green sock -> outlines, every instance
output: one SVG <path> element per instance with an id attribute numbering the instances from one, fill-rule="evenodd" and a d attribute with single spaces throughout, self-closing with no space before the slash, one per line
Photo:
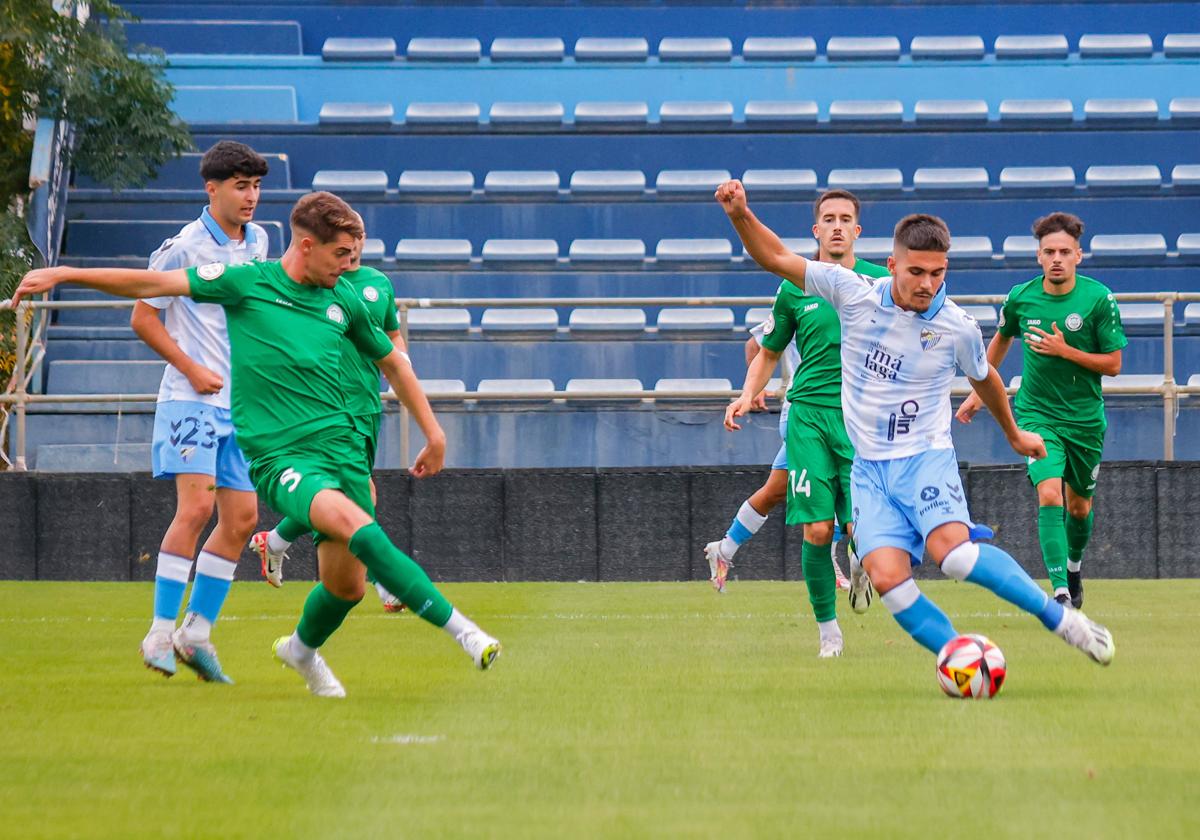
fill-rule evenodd
<path id="1" fill-rule="evenodd" d="M 1094 510 L 1088 513 L 1087 517 L 1081 519 L 1069 516 L 1066 521 L 1066 534 L 1068 557 L 1068 561 L 1074 564 L 1081 562 L 1085 550 L 1089 542 L 1093 527 L 1094 515 Z"/>
<path id="2" fill-rule="evenodd" d="M 276 533 L 283 539 L 290 543 L 295 541 L 304 534 L 308 533 L 312 530 L 299 521 L 288 517 L 286 517 L 279 522 L 275 528 Z"/>
<path id="3" fill-rule="evenodd" d="M 450 617 L 453 609 L 451 605 L 433 584 L 422 568 L 403 552 L 394 546 L 376 521 L 358 530 L 351 539 L 349 545 L 351 552 L 365 564 L 369 570 L 388 591 L 397 597 L 418 616 L 439 627 L 445 626 Z"/>
<path id="4" fill-rule="evenodd" d="M 305 602 L 301 618 L 296 630 L 301 642 L 312 648 L 319 648 L 340 626 L 349 612 L 357 605 L 358 601 L 349 601 L 336 597 L 325 588 L 323 584 L 318 583 L 311 591 Z"/>
<path id="5" fill-rule="evenodd" d="M 1038 533 L 1044 562 L 1053 589 L 1065 589 L 1067 585 L 1066 573 L 1067 545 L 1066 529 L 1064 523 L 1064 508 L 1060 506 L 1041 506 L 1038 515 Z"/>
<path id="6" fill-rule="evenodd" d="M 832 545 L 815 545 L 804 540 L 802 548 L 801 563 L 810 601 L 816 621 L 821 622 L 829 621 L 836 618 L 836 584 L 831 559 Z"/>

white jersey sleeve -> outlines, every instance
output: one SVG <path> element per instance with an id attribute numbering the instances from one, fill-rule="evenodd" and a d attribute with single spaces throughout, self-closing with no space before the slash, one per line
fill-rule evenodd
<path id="1" fill-rule="evenodd" d="M 861 276 L 841 265 L 810 260 L 806 260 L 805 277 L 805 292 L 822 298 L 839 310 L 845 302 L 869 287 L 869 283 Z"/>
<path id="2" fill-rule="evenodd" d="M 954 311 L 957 318 L 953 319 L 954 326 L 955 358 L 956 365 L 965 375 L 974 380 L 981 381 L 988 377 L 989 365 L 980 327 L 975 319 L 965 312 L 955 306 Z"/>
<path id="3" fill-rule="evenodd" d="M 178 236 L 167 240 L 151 255 L 148 265 L 149 270 L 160 271 L 167 271 L 190 267 L 196 264 L 185 245 Z M 143 302 L 157 309 L 162 310 L 168 308 L 176 298 L 172 296 L 157 297 L 142 299 Z"/>

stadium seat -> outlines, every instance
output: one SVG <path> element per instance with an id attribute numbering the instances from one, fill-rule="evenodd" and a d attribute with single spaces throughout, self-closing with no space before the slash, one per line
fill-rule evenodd
<path id="1" fill-rule="evenodd" d="M 1182 34 L 1166 34 L 1163 40 L 1163 49 L 1164 55 L 1170 58 L 1200 57 L 1200 34 L 1194 33 Z"/>
<path id="2" fill-rule="evenodd" d="M 795 196 L 809 196 L 817 189 L 817 173 L 810 169 L 783 170 L 769 169 L 753 169 L 744 171 L 741 181 L 750 195 L 766 195 L 772 197 Z"/>
<path id="3" fill-rule="evenodd" d="M 901 50 L 898 38 L 888 36 L 886 37 L 833 37 L 828 40 L 826 47 L 826 56 L 831 61 L 856 60 L 899 60 Z"/>
<path id="4" fill-rule="evenodd" d="M 364 242 L 361 258 L 364 262 L 375 263 L 383 261 L 385 257 L 385 245 L 382 239 L 372 238 L 367 238 Z"/>
<path id="5" fill-rule="evenodd" d="M 688 239 L 678 238 L 674 239 L 662 239 L 656 244 L 655 258 L 658 263 L 699 263 L 723 265 L 728 264 L 732 257 L 732 246 L 728 239 L 719 239 L 689 238 Z"/>
<path id="6" fill-rule="evenodd" d="M 1200 233 L 1183 233 L 1177 239 L 1176 244 L 1176 248 L 1180 258 L 1185 261 L 1193 264 L 1200 261 Z"/>
<path id="7" fill-rule="evenodd" d="M 1054 59 L 1067 58 L 1069 51 L 1069 45 L 1065 35 L 1057 34 L 1048 35 L 999 35 L 994 42 L 994 52 L 997 59 L 1018 59 L 1039 58 Z"/>
<path id="8" fill-rule="evenodd" d="M 1181 164 L 1173 167 L 1171 174 L 1171 183 L 1173 188 L 1177 190 L 1183 189 L 1200 187 L 1200 165 L 1192 164 Z"/>
<path id="9" fill-rule="evenodd" d="M 1162 329 L 1164 321 L 1164 305 L 1159 303 L 1138 303 L 1120 302 L 1118 308 L 1122 323 L 1126 327 L 1152 327 Z"/>
<path id="10" fill-rule="evenodd" d="M 1084 118 L 1089 121 L 1119 121 L 1123 122 L 1144 121 L 1156 121 L 1158 117 L 1158 106 L 1155 100 L 1146 98 L 1123 99 L 1092 98 L 1084 102 Z"/>
<path id="11" fill-rule="evenodd" d="M 855 252 L 857 257 L 882 263 L 888 257 L 892 255 L 894 242 L 892 237 L 860 237 L 855 244 Z"/>
<path id="12" fill-rule="evenodd" d="M 394 118 L 394 109 L 392 103 L 382 102 L 363 103 L 327 102 L 322 105 L 318 118 L 320 124 L 347 124 L 360 125 L 377 124 L 390 125 Z"/>
<path id="13" fill-rule="evenodd" d="M 641 380 L 632 378 L 618 379 L 596 378 L 573 378 L 568 380 L 564 390 L 569 393 L 574 392 L 637 392 L 645 390 Z"/>
<path id="14" fill-rule="evenodd" d="M 746 329 L 748 330 L 767 320 L 772 314 L 772 307 L 750 307 L 746 313 L 743 322 Z"/>
<path id="15" fill-rule="evenodd" d="M 744 120 L 751 124 L 769 123 L 802 124 L 816 123 L 818 119 L 818 107 L 816 102 L 809 100 L 787 101 L 767 101 L 753 100 L 746 102 L 743 110 Z"/>
<path id="16" fill-rule="evenodd" d="M 689 123 L 731 123 L 733 118 L 733 104 L 727 101 L 668 101 L 661 104 L 659 111 L 659 122 L 666 124 Z"/>
<path id="17" fill-rule="evenodd" d="M 1034 236 L 1008 236 L 1003 240 L 1002 250 L 1005 260 L 1036 260 L 1038 246 L 1038 241 Z"/>
<path id="18" fill-rule="evenodd" d="M 574 110 L 574 122 L 578 125 L 615 125 L 622 126 L 634 124 L 644 124 L 648 121 L 649 111 L 647 103 L 643 102 L 578 102 Z"/>
<path id="19" fill-rule="evenodd" d="M 645 243 L 639 239 L 574 239 L 569 246 L 568 257 L 572 264 L 583 263 L 624 264 L 644 262 L 646 252 Z"/>
<path id="20" fill-rule="evenodd" d="M 393 61 L 396 57 L 396 43 L 393 38 L 385 37 L 332 37 L 326 39 L 322 47 L 322 58 L 327 61 Z"/>
<path id="21" fill-rule="evenodd" d="M 560 185 L 559 174 L 554 170 L 540 171 L 514 171 L 499 170 L 487 172 L 483 187 L 485 195 L 521 195 L 556 196 Z"/>
<path id="22" fill-rule="evenodd" d="M 1075 172 L 1070 166 L 1047 166 L 1043 167 L 1005 167 L 1000 171 L 999 182 L 1002 190 L 1021 190 L 1025 189 L 1048 190 L 1073 190 L 1075 186 Z"/>
<path id="23" fill-rule="evenodd" d="M 637 308 L 576 308 L 571 311 L 568 323 L 570 332 L 643 332 L 646 326 L 646 316 L 644 310 Z"/>
<path id="24" fill-rule="evenodd" d="M 1200 98 L 1173 98 L 1169 103 L 1168 109 L 1171 120 L 1195 120 L 1200 119 Z"/>
<path id="25" fill-rule="evenodd" d="M 999 109 L 1000 122 L 1050 122 L 1054 123 L 1071 122 L 1074 118 L 1073 105 L 1069 99 L 1028 99 L 1018 100 L 1002 100 Z"/>
<path id="26" fill-rule="evenodd" d="M 993 254 L 993 246 L 990 238 L 986 236 L 952 236 L 949 257 L 954 260 L 959 261 L 990 262 Z"/>
<path id="27" fill-rule="evenodd" d="M 1120 189 L 1124 190 L 1144 188 L 1159 188 L 1163 182 L 1159 168 L 1153 165 L 1141 165 L 1139 166 L 1089 166 L 1085 173 L 1085 184 L 1090 189 Z"/>
<path id="28" fill-rule="evenodd" d="M 662 378 L 657 381 L 653 390 L 657 391 L 673 392 L 677 391 L 688 392 L 700 392 L 706 394 L 717 394 L 732 391 L 733 387 L 730 380 L 721 378 Z"/>
<path id="29" fill-rule="evenodd" d="M 713 308 L 693 307 L 671 308 L 660 309 L 657 319 L 657 327 L 660 332 L 731 331 L 735 325 L 733 310 L 726 308 Z"/>
<path id="30" fill-rule="evenodd" d="M 719 37 L 665 37 L 659 42 L 657 55 L 661 61 L 729 61 L 732 55 L 732 43 L 729 38 Z"/>
<path id="31" fill-rule="evenodd" d="M 549 379 L 481 379 L 475 391 L 481 394 L 499 394 L 508 393 L 526 395 L 547 395 L 546 400 L 553 399 L 549 395 L 553 394 L 555 390 L 554 382 Z M 536 401 L 523 398 L 519 403 L 528 404 Z"/>
<path id="32" fill-rule="evenodd" d="M 1184 309 L 1183 323 L 1188 326 L 1200 324 L 1200 302 L 1195 303 L 1188 303 Z M 1195 374 L 1190 377 L 1188 384 L 1196 384 L 1191 381 L 1196 380 L 1200 381 L 1200 374 Z"/>
<path id="33" fill-rule="evenodd" d="M 1091 238 L 1090 249 L 1093 259 L 1141 259 L 1165 257 L 1167 249 L 1165 238 L 1160 234 L 1125 234 L 1111 235 L 1097 234 Z"/>
<path id="34" fill-rule="evenodd" d="M 524 264 L 539 263 L 554 264 L 558 256 L 558 245 L 554 239 L 488 239 L 483 245 L 482 258 L 485 265 L 489 263 L 519 263 Z"/>
<path id="35" fill-rule="evenodd" d="M 916 170 L 913 177 L 913 186 L 919 191 L 947 191 L 988 190 L 989 178 L 987 170 L 981 167 L 965 168 L 943 168 L 923 167 Z"/>
<path id="36" fill-rule="evenodd" d="M 969 123 L 987 122 L 989 114 L 988 103 L 984 100 L 918 100 L 914 107 L 914 118 L 919 123 Z"/>
<path id="37" fill-rule="evenodd" d="M 474 174 L 468 171 L 406 170 L 401 173 L 398 182 L 398 190 L 403 195 L 441 195 L 470 196 L 474 188 Z"/>
<path id="38" fill-rule="evenodd" d="M 809 237 L 799 237 L 795 238 L 781 237 L 781 241 L 785 247 L 795 253 L 807 256 L 815 256 L 818 249 L 818 244 L 816 239 Z M 743 249 L 743 256 L 745 260 L 751 261 L 751 258 L 745 254 Z"/>
<path id="39" fill-rule="evenodd" d="M 407 318 L 409 330 L 413 332 L 430 333 L 467 333 L 471 325 L 471 319 L 470 312 L 466 309 L 438 308 L 417 308 L 408 310 Z"/>
<path id="40" fill-rule="evenodd" d="M 898 191 L 902 189 L 903 183 L 903 177 L 900 169 L 835 169 L 830 171 L 827 182 L 829 188 L 840 188 L 855 191 Z"/>
<path id="41" fill-rule="evenodd" d="M 910 41 L 910 54 L 914 60 L 935 59 L 982 59 L 985 51 L 983 39 L 975 34 L 965 36 L 917 36 Z"/>
<path id="42" fill-rule="evenodd" d="M 336 194 L 375 195 L 385 195 L 388 185 L 388 174 L 381 170 L 319 170 L 312 179 L 312 191 L 328 191 Z"/>
<path id="43" fill-rule="evenodd" d="M 516 125 L 526 128 L 539 126 L 553 128 L 563 125 L 564 107 L 560 102 L 495 102 L 489 110 L 489 122 L 494 125 Z"/>
<path id="44" fill-rule="evenodd" d="M 403 265 L 462 263 L 469 263 L 472 253 L 472 246 L 470 240 L 460 239 L 428 239 L 411 238 L 399 240 L 394 253 L 396 261 Z"/>
<path id="45" fill-rule="evenodd" d="M 1082 58 L 1103 57 L 1150 57 L 1153 53 L 1153 44 L 1149 34 L 1083 34 L 1079 40 L 1079 53 Z"/>
<path id="46" fill-rule="evenodd" d="M 417 37 L 408 42 L 406 53 L 407 59 L 415 61 L 479 61 L 482 51 L 481 42 L 475 38 L 439 38 Z"/>
<path id="47" fill-rule="evenodd" d="M 646 61 L 649 50 L 647 39 L 638 37 L 621 38 L 599 37 L 583 37 L 576 40 L 573 52 L 576 61 Z"/>
<path id="48" fill-rule="evenodd" d="M 643 172 L 635 170 L 578 170 L 572 173 L 569 186 L 572 195 L 587 195 L 606 194 L 610 195 L 623 194 L 640 195 L 646 190 L 646 178 Z"/>
<path id="49" fill-rule="evenodd" d="M 176 85 L 171 107 L 185 122 L 197 124 L 256 123 L 295 123 L 299 119 L 295 87 L 288 85 L 264 86 L 188 85 Z"/>
<path id="50" fill-rule="evenodd" d="M 410 125 L 441 125 L 445 126 L 462 125 L 475 125 L 479 122 L 481 111 L 478 103 L 468 102 L 420 103 L 415 102 L 408 105 L 405 112 L 405 122 Z"/>
<path id="51" fill-rule="evenodd" d="M 981 327 L 992 328 L 996 326 L 998 322 L 998 314 L 995 307 L 988 305 L 964 305 L 962 309 L 979 323 Z"/>
<path id="52" fill-rule="evenodd" d="M 489 54 L 492 61 L 561 61 L 564 56 L 565 48 L 563 40 L 557 37 L 545 38 L 519 38 L 501 37 L 493 40 Z"/>
<path id="53" fill-rule="evenodd" d="M 732 177 L 728 170 L 662 170 L 657 176 L 655 184 L 656 193 L 667 195 L 692 195 L 710 197 L 718 186 Z"/>
<path id="54" fill-rule="evenodd" d="M 750 37 L 743 41 L 741 53 L 744 60 L 751 61 L 810 61 L 816 58 L 816 41 L 810 37 Z"/>
<path id="55" fill-rule="evenodd" d="M 556 310 L 549 308 L 490 308 L 484 310 L 481 317 L 481 328 L 484 334 L 495 332 L 537 332 L 556 331 L 559 324 Z"/>
<path id="56" fill-rule="evenodd" d="M 457 379 L 420 379 L 419 383 L 426 395 L 431 397 L 466 394 L 467 389 L 464 381 Z"/>
<path id="57" fill-rule="evenodd" d="M 831 102 L 829 109 L 830 122 L 845 122 L 900 123 L 903 118 L 903 104 L 898 100 L 841 100 Z"/>
<path id="58" fill-rule="evenodd" d="M 1163 373 L 1153 373 L 1151 374 L 1121 374 L 1115 377 L 1102 376 L 1102 390 L 1107 391 L 1113 386 L 1132 386 L 1144 388 L 1159 387 L 1164 383 Z"/>

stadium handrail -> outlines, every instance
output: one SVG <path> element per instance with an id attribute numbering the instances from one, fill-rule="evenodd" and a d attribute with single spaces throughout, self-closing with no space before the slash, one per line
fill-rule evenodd
<path id="1" fill-rule="evenodd" d="M 50 300 L 27 300 L 19 304 L 17 322 L 17 365 L 16 388 L 0 395 L 0 407 L 13 406 L 16 417 L 14 469 L 27 470 L 26 418 L 28 405 L 44 403 L 144 403 L 157 401 L 157 394 L 29 394 L 25 350 L 30 340 L 25 314 L 31 310 L 61 310 L 103 308 L 132 308 L 133 300 L 58 301 Z M 409 342 L 409 314 L 412 310 L 442 308 L 714 306 L 771 306 L 774 297 L 712 297 L 590 297 L 496 298 L 395 298 L 402 335 Z M 1118 396 L 1161 395 L 1163 400 L 1163 461 L 1173 461 L 1178 397 L 1200 394 L 1200 386 L 1178 385 L 1174 379 L 1174 304 L 1181 302 L 1200 302 L 1200 293 L 1165 292 L 1114 293 L 1116 302 L 1157 302 L 1163 304 L 1163 381 L 1157 385 L 1105 384 L 1103 393 Z M 740 396 L 741 389 L 726 391 L 670 390 L 610 391 L 483 392 L 471 391 L 427 395 L 431 403 L 497 402 L 564 403 L 575 402 L 722 402 Z M 959 305 L 987 305 L 1001 303 L 1007 295 L 999 294 L 951 295 Z M 408 463 L 411 451 L 407 410 L 401 405 L 401 462 Z M 952 396 L 966 396 L 971 388 L 954 387 Z M 391 402 L 398 399 L 390 389 L 380 397 Z M 1016 393 L 1016 388 L 1007 387 L 1008 394 Z"/>

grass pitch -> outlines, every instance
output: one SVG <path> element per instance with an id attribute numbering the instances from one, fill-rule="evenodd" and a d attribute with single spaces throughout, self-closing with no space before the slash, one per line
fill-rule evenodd
<path id="1" fill-rule="evenodd" d="M 143 669 L 137 652 L 152 601 L 149 584 L 2 583 L 0 618 L 0 835 L 15 837 L 782 837 L 787 836 L 1200 837 L 1200 655 L 1196 654 L 1200 581 L 1087 581 L 1088 612 L 1114 630 L 1118 657 L 1103 669 L 985 591 L 948 581 L 922 585 L 964 632 L 983 632 L 999 644 L 1009 660 L 1008 683 L 993 702 L 956 702 L 939 693 L 931 656 L 908 639 L 877 602 L 863 618 L 838 604 L 848 647 L 842 660 L 816 660 L 816 636 L 802 583 L 732 583 L 725 597 L 701 583 L 447 585 L 447 595 L 506 645 L 494 671 L 478 674 L 448 637 L 408 615 L 386 616 L 370 594 L 324 651 L 350 695 L 344 702 L 311 698 L 297 675 L 273 663 L 270 642 L 292 628 L 309 585 L 290 581 L 280 593 L 260 584 L 237 583 L 214 637 L 234 687 L 199 684 L 185 668 L 170 681 Z"/>

